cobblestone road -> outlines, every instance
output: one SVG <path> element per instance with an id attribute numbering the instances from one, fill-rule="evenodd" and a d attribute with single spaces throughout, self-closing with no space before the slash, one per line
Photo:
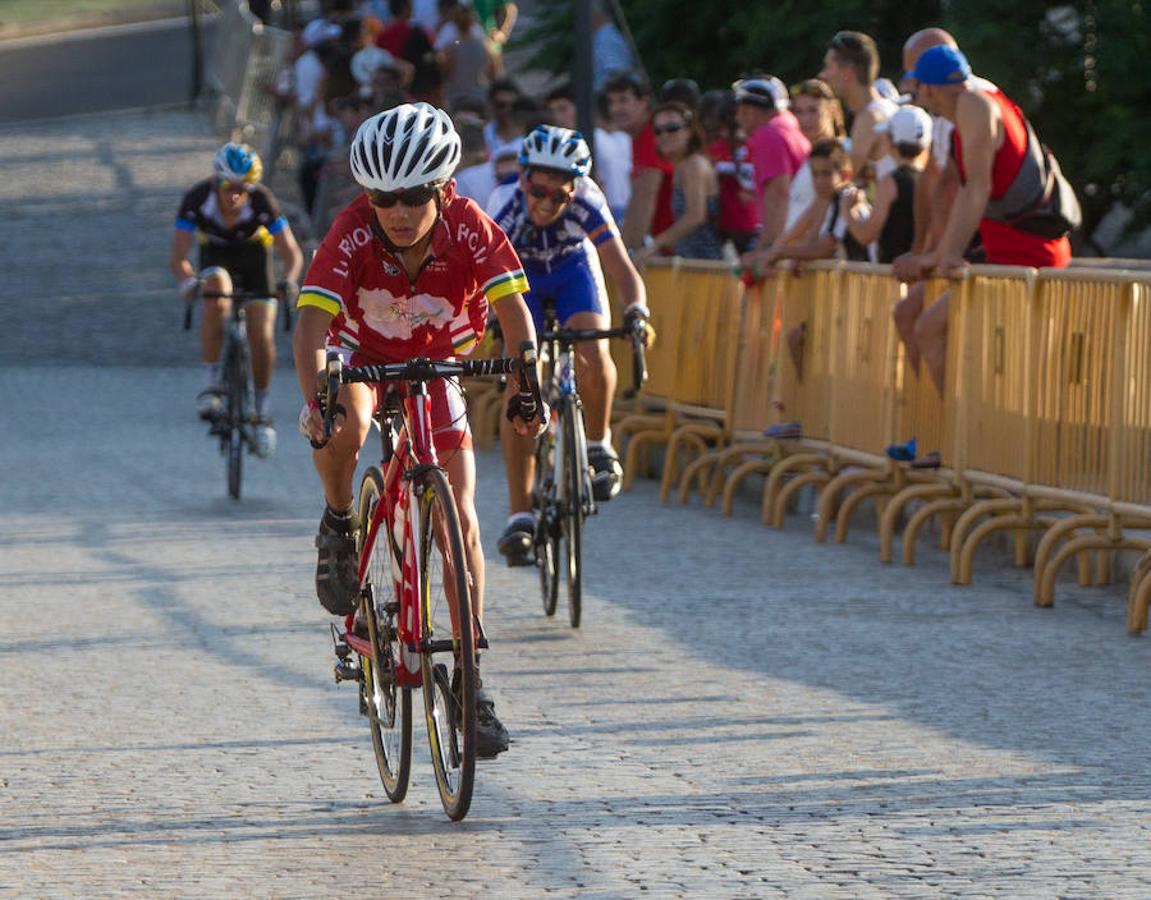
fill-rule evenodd
<path id="1" fill-rule="evenodd" d="M 251 465 L 243 502 L 225 499 L 223 465 L 190 413 L 198 381 L 192 340 L 181 334 L 164 263 L 172 209 L 215 143 L 193 117 L 170 113 L 0 129 L 0 237 L 13 290 L 0 312 L 5 341 L 0 374 L 5 417 L 0 462 L 0 896 L 109 894 L 309 897 L 341 893 L 488 894 L 803 896 L 1151 896 L 1147 682 L 1151 643 L 1125 637 L 1122 591 L 1062 588 L 1054 611 L 1033 609 L 1027 576 L 984 558 L 973 589 L 950 588 L 942 555 L 928 550 L 916 569 L 879 567 L 873 537 L 862 529 L 847 547 L 817 546 L 799 517 L 783 533 L 762 529 L 749 502 L 729 521 L 710 511 L 661 507 L 650 482 L 606 509 L 587 529 L 588 593 L 582 630 L 542 617 L 533 574 L 491 565 L 486 673 L 516 743 L 500 760 L 482 764 L 471 816 L 459 826 L 443 818 L 420 741 L 409 801 L 397 808 L 383 798 L 352 689 L 332 684 L 325 619 L 309 590 L 318 492 L 304 445 L 285 429 L 278 457 Z M 502 523 L 501 465 L 494 455 L 481 456 L 481 516 L 489 549 Z M 294 419 L 294 394 L 282 372 L 272 411 L 282 423 Z"/>

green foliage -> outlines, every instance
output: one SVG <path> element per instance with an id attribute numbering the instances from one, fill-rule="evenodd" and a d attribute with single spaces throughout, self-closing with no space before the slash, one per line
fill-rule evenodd
<path id="1" fill-rule="evenodd" d="M 672 77 L 693 77 L 704 89 L 726 86 L 743 72 L 767 71 L 790 83 L 817 74 L 829 39 L 837 30 L 852 29 L 872 34 L 881 50 L 881 74 L 899 81 L 901 49 L 906 36 L 923 27 L 940 24 L 954 34 L 977 73 L 995 82 L 1027 112 L 1043 141 L 1052 148 L 1081 197 L 1087 219 L 1086 234 L 1115 198 L 1137 209 L 1133 228 L 1151 224 L 1151 13 L 1142 0 L 1096 0 L 1053 6 L 1041 0 L 965 0 L 961 3 L 938 0 L 845 0 L 832 4 L 780 0 L 776 2 L 653 0 L 623 0 L 622 5 L 654 85 Z M 572 0 L 540 0 L 540 15 L 523 40 L 539 48 L 533 64 L 556 73 L 569 71 L 572 58 Z"/>

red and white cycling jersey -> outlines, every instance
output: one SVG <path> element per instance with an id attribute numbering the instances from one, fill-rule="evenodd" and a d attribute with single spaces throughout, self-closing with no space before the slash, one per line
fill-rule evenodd
<path id="1" fill-rule="evenodd" d="M 411 281 L 399 259 L 387 250 L 377 234 L 378 226 L 366 195 L 349 204 L 334 221 L 310 265 L 296 306 L 315 306 L 335 316 L 328 334 L 328 343 L 353 349 L 355 362 L 401 362 L 413 357 L 439 359 L 468 354 L 483 336 L 490 303 L 510 294 L 527 292 L 529 286 L 518 257 L 504 233 L 472 200 L 454 195 L 454 182 L 445 193 L 440 217 L 434 227 L 430 256 Z"/>

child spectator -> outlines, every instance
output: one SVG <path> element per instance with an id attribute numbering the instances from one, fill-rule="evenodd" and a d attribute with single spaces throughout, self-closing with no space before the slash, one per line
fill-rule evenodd
<path id="1" fill-rule="evenodd" d="M 847 152 L 840 141 L 832 139 L 819 142 L 812 148 L 808 163 L 811 168 L 815 199 L 790 232 L 767 253 L 767 262 L 772 264 L 781 259 L 809 260 L 834 258 L 844 256 L 851 260 L 868 261 L 868 251 L 848 233 L 846 219 L 840 215 L 840 197 L 850 190 L 851 170 Z"/>
<path id="2" fill-rule="evenodd" d="M 876 125 L 876 132 L 889 134 L 890 142 L 889 154 L 897 167 L 878 180 L 873 205 L 869 207 L 863 191 L 851 186 L 840 195 L 840 215 L 845 219 L 851 236 L 862 245 L 877 244 L 877 262 L 890 263 L 897 257 L 912 250 L 915 232 L 914 211 L 914 197 L 918 178 L 928 160 L 933 125 L 930 115 L 917 106 L 903 106 L 889 119 Z"/>
<path id="3" fill-rule="evenodd" d="M 827 84 L 816 78 L 810 78 L 791 88 L 791 108 L 803 134 L 812 145 L 827 139 L 844 139 L 846 134 L 841 104 Z M 797 173 L 790 186 L 788 216 L 784 231 L 789 231 L 815 198 L 809 166 L 804 165 Z M 850 150 L 850 143 L 844 140 L 845 149 Z"/>
<path id="4" fill-rule="evenodd" d="M 768 251 L 767 260 L 770 265 L 781 259 L 807 260 L 836 258 L 842 254 L 851 259 L 867 259 L 867 250 L 855 241 L 847 231 L 845 218 L 840 215 L 839 196 L 850 187 L 851 171 L 847 153 L 839 139 L 819 141 L 812 149 L 808 161 L 812 174 L 815 198 L 793 229 Z M 806 321 L 787 332 L 786 340 L 798 377 L 802 380 Z"/>

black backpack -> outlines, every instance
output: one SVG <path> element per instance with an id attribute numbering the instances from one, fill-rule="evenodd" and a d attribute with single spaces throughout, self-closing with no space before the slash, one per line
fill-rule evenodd
<path id="1" fill-rule="evenodd" d="M 1046 146 L 1040 143 L 1029 121 L 1024 117 L 1028 138 L 1026 155 L 1020 170 L 1003 196 L 989 201 L 984 216 L 1024 232 L 1051 239 L 1061 238 L 1082 226 L 1082 212 L 1074 190 L 1063 174 L 1055 156 Z"/>

